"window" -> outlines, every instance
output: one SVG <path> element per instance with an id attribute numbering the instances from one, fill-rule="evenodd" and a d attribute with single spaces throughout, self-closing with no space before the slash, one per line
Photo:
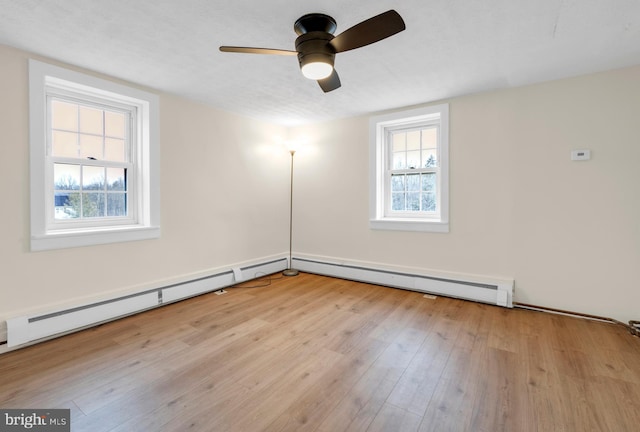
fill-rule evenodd
<path id="1" fill-rule="evenodd" d="M 135 222 L 135 206 L 129 205 L 129 200 L 135 192 L 135 186 L 127 181 L 135 172 L 135 166 L 132 162 L 131 137 L 134 131 L 130 124 L 137 114 L 130 109 L 118 110 L 114 107 L 85 103 L 50 92 L 47 102 L 47 108 L 50 120 L 47 145 L 48 153 L 47 162 L 52 165 L 53 175 L 53 186 L 47 189 L 54 191 L 53 214 L 48 217 L 51 229 L 77 225 L 80 221 L 92 225 L 110 225 Z M 52 210 L 50 206 L 46 210 Z"/>
<path id="2" fill-rule="evenodd" d="M 159 237 L 158 140 L 158 96 L 143 91 L 32 60 L 30 65 L 31 228 L 31 250 L 41 250 L 145 239 Z"/>
<path id="3" fill-rule="evenodd" d="M 371 186 L 370 211 L 370 227 L 376 229 L 445 232 L 449 231 L 448 218 L 448 105 L 444 104 L 414 110 L 399 112 L 372 118 L 370 122 L 370 164 Z"/>

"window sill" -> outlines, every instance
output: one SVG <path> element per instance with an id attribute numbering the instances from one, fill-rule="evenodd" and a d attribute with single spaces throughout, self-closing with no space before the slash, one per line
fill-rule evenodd
<path id="1" fill-rule="evenodd" d="M 52 231 L 43 235 L 33 235 L 31 238 L 31 251 L 39 251 L 68 248 L 133 241 L 152 239 L 160 237 L 160 227 L 153 227 L 134 225 L 127 226 L 109 227 L 102 228 Z"/>
<path id="2" fill-rule="evenodd" d="M 420 232 L 426 232 L 449 233 L 449 222 L 421 220 L 395 219 L 387 218 L 385 219 L 374 219 L 369 221 L 370 229 L 381 230 L 411 231 Z"/>

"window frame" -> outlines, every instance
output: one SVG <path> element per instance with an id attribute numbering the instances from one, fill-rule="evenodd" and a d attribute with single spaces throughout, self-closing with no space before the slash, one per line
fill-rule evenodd
<path id="1" fill-rule="evenodd" d="M 400 111 L 371 118 L 369 128 L 370 150 L 370 215 L 369 224 L 371 229 L 433 232 L 449 232 L 449 104 L 440 104 L 421 108 Z M 434 126 L 438 128 L 438 167 L 406 171 L 418 173 L 427 170 L 436 173 L 436 212 L 405 212 L 391 211 L 391 200 L 392 146 L 390 140 L 393 132 L 401 130 L 422 129 Z"/>
<path id="2" fill-rule="evenodd" d="M 77 93 L 66 91 L 51 86 L 47 92 L 47 144 L 45 164 L 46 168 L 46 194 L 47 230 L 54 230 L 85 227 L 94 227 L 136 224 L 139 211 L 136 198 L 137 191 L 141 186 L 141 179 L 136 175 L 137 169 L 136 159 L 142 150 L 139 145 L 134 146 L 141 141 L 137 137 L 139 107 L 130 105 L 125 105 L 118 101 L 102 100 L 86 97 L 78 97 Z M 48 133 L 53 131 L 51 104 L 54 100 L 98 109 L 126 114 L 125 123 L 127 161 L 117 162 L 104 159 L 92 160 L 85 160 L 79 157 L 54 156 L 52 150 L 52 134 Z M 122 217 L 111 217 L 107 216 L 87 219 L 83 218 L 75 219 L 56 219 L 54 213 L 55 187 L 53 171 L 56 164 L 74 165 L 82 167 L 88 166 L 108 168 L 125 168 L 128 172 L 127 177 L 133 181 L 127 181 L 127 205 L 128 216 Z"/>
<path id="3" fill-rule="evenodd" d="M 440 196 L 439 189 L 441 168 L 437 165 L 432 167 L 402 168 L 394 168 L 394 144 L 388 144 L 393 142 L 394 134 L 399 132 L 404 133 L 419 131 L 432 128 L 437 130 L 438 143 L 436 143 L 437 161 L 440 162 L 440 147 L 439 143 L 440 129 L 440 124 L 438 120 L 424 121 L 417 125 L 412 124 L 408 125 L 391 126 L 384 128 L 385 138 L 385 163 L 384 184 L 385 188 L 384 195 L 385 202 L 384 209 L 384 217 L 389 218 L 426 219 L 433 220 L 439 219 L 439 211 L 396 211 L 392 209 L 393 197 L 392 179 L 394 175 L 421 174 L 426 174 L 430 173 L 436 175 L 436 208 L 440 210 Z"/>
<path id="4" fill-rule="evenodd" d="M 30 245 L 32 251 L 55 249 L 158 238 L 160 234 L 159 145 L 159 98 L 155 94 L 71 70 L 30 59 L 29 64 L 30 155 L 31 233 Z M 51 123 L 48 106 L 51 98 L 72 99 L 81 104 L 123 108 L 136 114 L 129 120 L 131 126 L 130 161 L 134 167 L 131 177 L 126 180 L 131 185 L 132 195 L 128 197 L 131 212 L 128 218 L 101 217 L 94 219 L 56 221 L 53 214 L 54 206 L 54 182 L 53 169 L 55 161 L 60 159 L 49 154 Z"/>

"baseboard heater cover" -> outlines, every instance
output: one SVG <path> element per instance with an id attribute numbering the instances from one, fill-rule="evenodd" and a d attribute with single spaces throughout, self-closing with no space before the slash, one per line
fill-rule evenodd
<path id="1" fill-rule="evenodd" d="M 13 318 L 7 320 L 7 347 L 11 348 L 79 330 L 170 303 L 209 292 L 216 291 L 242 281 L 252 279 L 281 271 L 287 268 L 288 258 L 282 258 L 243 267 L 235 267 L 235 271 L 229 270 L 196 279 L 146 290 L 142 292 L 57 311 L 30 316 L 24 316 Z"/>
<path id="2" fill-rule="evenodd" d="M 513 308 L 513 280 L 506 279 L 496 280 L 490 283 L 482 282 L 475 282 L 471 280 L 459 280 L 408 273 L 355 265 L 333 263 L 310 259 L 293 257 L 294 268 L 301 271 L 369 283 L 452 297 L 492 304 L 509 308 Z"/>
<path id="3" fill-rule="evenodd" d="M 75 310 L 64 311 L 35 317 L 20 317 L 7 320 L 8 339 L 7 343 L 8 347 L 16 346 L 57 334 L 66 333 L 73 330 L 82 328 L 118 317 L 123 316 L 154 307 L 158 302 L 158 295 L 154 292 L 127 298 L 123 298 L 115 301 L 92 305 L 85 308 L 74 308 Z"/>

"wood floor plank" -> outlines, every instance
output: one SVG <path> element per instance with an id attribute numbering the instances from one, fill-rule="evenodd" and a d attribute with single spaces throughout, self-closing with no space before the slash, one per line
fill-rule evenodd
<path id="1" fill-rule="evenodd" d="M 422 416 L 424 414 L 436 388 L 453 349 L 456 344 L 458 334 L 462 331 L 458 322 L 447 319 L 443 319 L 435 322 L 423 343 L 394 388 L 387 401 L 397 407 Z"/>
<path id="2" fill-rule="evenodd" d="M 495 307 L 487 310 L 487 312 L 491 313 L 491 328 L 489 334 L 489 339 L 487 343 L 488 347 L 517 353 L 519 348 L 519 343 L 518 330 L 517 326 L 510 325 L 511 321 L 509 311 L 508 309 Z"/>
<path id="3" fill-rule="evenodd" d="M 365 430 L 374 419 L 383 405 L 426 337 L 426 333 L 408 327 L 400 333 L 397 337 L 376 360 L 361 378 L 345 396 L 337 407 L 325 420 L 320 426 L 318 430 L 322 431 L 359 430 Z"/>
<path id="4" fill-rule="evenodd" d="M 410 432 L 417 431 L 422 420 L 422 416 L 409 412 L 403 409 L 387 403 L 385 403 L 378 413 L 369 427 L 367 428 L 367 432 L 388 432 L 395 431 Z"/>
<path id="5" fill-rule="evenodd" d="M 554 364 L 554 356 L 553 349 L 541 338 L 545 336 L 532 335 L 524 337 L 521 361 L 527 388 L 527 403 L 530 408 L 526 421 L 529 430 L 533 431 L 556 430 L 563 430 L 560 425 L 566 424 L 567 413 L 562 411 L 565 405 L 561 399 L 561 395 L 558 390 L 559 381 L 559 374 Z M 541 327 L 541 335 L 547 327 Z"/>
<path id="6" fill-rule="evenodd" d="M 396 306 L 382 321 L 378 321 L 377 326 L 369 336 L 384 341 L 391 342 L 403 329 L 408 327 L 420 329 L 427 325 L 430 318 L 439 304 L 436 299 L 425 299 L 421 293 L 407 292 L 406 296 L 401 303 Z"/>
<path id="7" fill-rule="evenodd" d="M 452 351 L 446 366 L 426 410 L 419 430 L 433 432 L 448 430 L 459 430 L 463 431 L 470 430 L 473 413 L 472 409 L 478 391 L 479 381 L 479 376 L 484 373 L 482 362 L 477 360 L 483 357 L 478 357 L 479 353 L 473 353 L 466 349 L 456 347 Z M 485 347 L 482 351 L 489 349 Z"/>
<path id="8" fill-rule="evenodd" d="M 518 373 L 518 369 L 522 367 L 518 354 L 508 351 L 488 347 L 484 352 L 485 357 L 480 369 L 481 373 L 474 377 L 477 383 L 472 416 L 470 430 L 481 432 L 495 432 L 526 431 L 529 426 L 525 421 L 532 417 L 529 412 L 530 408 L 524 399 L 517 396 L 527 392 L 527 383 L 524 375 Z"/>
<path id="9" fill-rule="evenodd" d="M 315 430 L 322 421 L 327 417 L 335 418 L 331 412 L 336 409 L 346 395 L 388 346 L 386 342 L 365 338 L 360 340 L 359 345 L 355 347 L 309 389 L 305 395 L 291 405 L 275 420 L 266 428 L 264 432 L 289 431 L 298 431 Z M 344 374 L 344 370 L 349 370 L 348 374 Z"/>

